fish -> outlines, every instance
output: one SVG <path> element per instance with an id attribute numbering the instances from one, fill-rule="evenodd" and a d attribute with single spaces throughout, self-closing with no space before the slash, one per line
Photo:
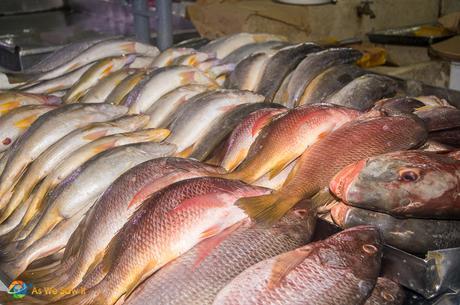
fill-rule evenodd
<path id="1" fill-rule="evenodd" d="M 70 88 L 66 94 L 63 99 L 66 104 L 75 103 L 79 101 L 87 92 L 90 88 L 94 86 L 102 79 L 103 79 L 112 73 L 120 70 L 127 65 L 133 61 L 135 57 L 131 56 L 125 56 L 121 57 L 106 58 L 96 63 L 84 73 L 76 83 Z"/>
<path id="2" fill-rule="evenodd" d="M 174 59 L 172 65 L 183 65 L 187 66 L 200 67 L 200 64 L 204 62 L 214 60 L 216 59 L 214 54 L 196 51 L 192 53 L 180 56 Z"/>
<path id="3" fill-rule="evenodd" d="M 361 51 L 349 48 L 331 48 L 326 50 L 310 54 L 298 64 L 294 71 L 291 79 L 288 85 L 288 105 L 291 106 L 298 105 L 307 87 L 315 77 L 327 69 L 333 66 L 352 63 L 358 60 L 362 55 Z"/>
<path id="4" fill-rule="evenodd" d="M 196 160 L 203 161 L 222 143 L 241 121 L 246 117 L 255 111 L 268 108 L 284 108 L 281 105 L 269 103 L 251 103 L 247 104 L 243 104 L 236 107 L 222 116 L 217 118 L 213 121 L 211 123 L 207 129 L 198 139 L 193 146 L 192 151 L 189 157 Z"/>
<path id="5" fill-rule="evenodd" d="M 117 85 L 107 97 L 105 102 L 109 104 L 120 105 L 126 95 L 144 78 L 147 71 L 141 70 L 127 77 Z"/>
<path id="6" fill-rule="evenodd" d="M 212 173 L 222 172 L 221 168 L 200 163 L 196 161 L 178 158 L 165 157 L 146 161 L 134 167 L 119 177 L 104 193 L 95 205 L 85 222 L 80 224 L 82 228 L 82 237 L 76 242 L 70 246 L 78 249 L 76 253 L 72 255 L 65 254 L 66 259 L 62 261 L 58 270 L 52 272 L 50 280 L 45 282 L 33 281 L 37 285 L 55 287 L 59 289 L 73 289 L 81 282 L 85 274 L 100 262 L 108 244 L 112 238 L 123 226 L 135 211 L 141 207 L 144 202 L 156 192 L 176 182 L 197 177 L 206 176 Z"/>
<path id="7" fill-rule="evenodd" d="M 445 145 L 448 145 L 456 148 L 460 148 L 460 128 L 454 128 L 450 129 L 442 130 L 430 132 L 429 137 L 429 139 Z"/>
<path id="8" fill-rule="evenodd" d="M 153 57 L 147 56 L 149 57 L 136 56 L 136 57 L 133 62 L 129 64 L 129 68 L 134 69 L 148 69 L 152 68 L 153 61 L 155 60 L 155 57 Z"/>
<path id="9" fill-rule="evenodd" d="M 281 305 L 308 304 L 314 305 L 327 304 L 353 305 L 362 304 L 371 294 L 377 279 L 380 269 L 382 253 L 382 247 L 379 232 L 371 226 L 361 226 L 340 232 L 324 240 L 312 243 L 258 263 L 247 269 L 236 277 L 218 293 L 212 305 L 227 305 L 277 304 Z"/>
<path id="10" fill-rule="evenodd" d="M 386 98 L 393 97 L 397 92 L 398 87 L 396 81 L 388 77 L 379 75 L 370 74 L 366 74 L 356 78 L 335 93 L 324 100 L 325 103 L 331 103 L 363 111 L 370 109 L 376 101 Z"/>
<path id="11" fill-rule="evenodd" d="M 30 105 L 28 106 L 23 106 L 15 109 L 4 115 L 0 117 L 0 152 L 6 151 L 30 126 L 36 119 L 45 113 L 54 109 L 58 106 L 48 105 Z"/>
<path id="12" fill-rule="evenodd" d="M 367 73 L 356 65 L 348 64 L 339 65 L 333 66 L 327 69 L 314 78 L 307 86 L 302 96 L 299 101 L 299 105 L 318 103 L 322 103 L 330 96 L 341 89 L 355 79 Z"/>
<path id="13" fill-rule="evenodd" d="M 418 100 L 414 98 L 408 97 L 396 97 L 394 98 L 389 98 L 380 100 L 375 103 L 371 110 L 378 111 L 389 114 L 394 113 L 413 113 L 417 109 L 425 106 L 425 104 Z"/>
<path id="14" fill-rule="evenodd" d="M 43 236 L 62 220 L 71 218 L 80 211 L 87 211 L 104 190 L 117 178 L 122 174 L 131 168 L 145 161 L 155 158 L 169 156 L 175 152 L 175 146 L 170 144 L 148 143 L 137 143 L 114 148 L 110 149 L 95 156 L 86 162 L 80 167 L 75 170 L 64 180 L 58 185 L 50 196 L 50 203 L 42 215 L 39 221 L 30 234 L 18 245 L 18 249 L 24 249 Z"/>
<path id="15" fill-rule="evenodd" d="M 246 157 L 251 146 L 264 127 L 271 123 L 279 115 L 286 113 L 287 109 L 276 107 L 271 107 L 262 109 L 253 112 L 247 116 L 237 125 L 228 138 L 224 145 L 225 149 L 224 150 L 225 152 L 220 165 L 227 170 L 230 171 L 234 170 Z"/>
<path id="16" fill-rule="evenodd" d="M 168 128 L 171 130 L 171 134 L 166 141 L 176 144 L 178 148 L 178 152 L 183 152 L 182 156 L 186 157 L 191 151 L 193 145 L 210 125 L 213 120 L 221 116 L 235 107 L 242 104 L 249 103 L 256 103 L 264 101 L 264 97 L 248 91 L 232 90 L 229 89 L 225 90 L 217 90 L 206 94 L 188 103 L 178 111 L 174 119 Z"/>
<path id="17" fill-rule="evenodd" d="M 251 184 L 255 185 L 269 188 L 274 190 L 278 190 L 281 188 L 288 177 L 290 173 L 295 166 L 297 162 L 298 158 L 297 158 L 284 168 L 280 173 L 273 177 L 269 174 L 271 173 L 266 174 Z"/>
<path id="18" fill-rule="evenodd" d="M 170 48 L 162 52 L 157 56 L 152 64 L 152 66 L 160 68 L 172 65 L 174 62 L 174 60 L 182 56 L 187 55 L 195 54 L 197 52 L 195 49 L 191 48 Z"/>
<path id="19" fill-rule="evenodd" d="M 159 142 L 165 139 L 169 134 L 169 130 L 165 129 L 149 129 L 132 132 L 110 135 L 91 142 L 76 150 L 55 168 L 48 175 L 37 188 L 27 211 L 22 220 L 22 224 L 21 229 L 32 223 L 34 219 L 34 215 L 38 215 L 44 211 L 45 205 L 45 198 L 52 190 L 69 176 L 73 172 L 91 158 L 109 149 L 116 147 L 137 143 L 150 142 L 150 141 Z M 29 231 L 24 230 L 18 239 L 23 239 L 28 235 Z"/>
<path id="20" fill-rule="evenodd" d="M 424 121 L 427 127 L 430 132 L 437 131 L 454 128 L 460 128 L 460 110 L 456 108 L 446 106 L 442 106 L 436 107 L 428 106 L 426 107 L 422 107 L 415 111 L 414 113 Z"/>
<path id="21" fill-rule="evenodd" d="M 127 112 L 127 107 L 102 104 L 89 104 L 83 105 L 78 104 L 63 106 L 48 112 L 35 121 L 21 137 L 10 149 L 11 153 L 7 163 L 0 177 L 0 197 L 4 196 L 9 189 L 14 186 L 25 170 L 27 166 L 49 147 L 65 135 L 74 130 L 94 122 L 102 122 L 112 120 L 122 116 Z"/>
<path id="22" fill-rule="evenodd" d="M 110 122 L 94 123 L 79 129 L 73 131 L 62 138 L 42 153 L 27 169 L 25 173 L 14 189 L 14 193 L 7 206 L 2 212 L 0 218 L 0 222 L 4 221 L 22 201 L 26 199 L 37 183 L 43 179 L 67 157 L 79 148 L 91 142 L 103 137 L 119 133 L 131 132 L 142 128 L 146 126 L 148 122 L 149 117 L 141 114 L 136 116 L 125 116 Z M 0 224 L 0 233 L 2 227 Z"/>
<path id="23" fill-rule="evenodd" d="M 233 204 L 237 199 L 249 195 L 268 193 L 267 189 L 260 188 L 247 185 L 242 182 L 210 177 L 200 177 L 177 182 L 161 190 L 151 197 L 128 221 L 112 240 L 100 265 L 102 270 L 106 275 L 98 284 L 91 288 L 86 290 L 86 294 L 65 298 L 53 303 L 55 305 L 71 304 L 76 305 L 87 304 L 102 305 L 115 304 L 124 294 L 128 294 L 143 280 L 163 266 L 186 252 L 201 241 L 214 236 L 245 218 L 245 214 Z"/>
<path id="24" fill-rule="evenodd" d="M 82 67 L 78 69 L 63 75 L 52 79 L 42 81 L 32 85 L 23 86 L 17 89 L 26 92 L 36 94 L 53 94 L 57 92 L 71 88 L 93 64 L 92 63 Z"/>
<path id="25" fill-rule="evenodd" d="M 9 82 L 34 81 L 47 80 L 52 79 L 73 71 L 90 63 L 102 60 L 106 58 L 112 57 L 127 56 L 132 54 L 136 54 L 136 56 L 147 56 L 154 57 L 159 54 L 159 50 L 153 46 L 137 42 L 124 39 L 110 39 L 112 40 L 102 41 L 91 46 L 72 59 L 64 62 L 60 65 L 46 72 L 27 74 L 17 74 L 7 77 L 12 80 Z M 64 55 L 64 52 L 59 53 Z"/>
<path id="26" fill-rule="evenodd" d="M 222 59 L 234 51 L 246 45 L 253 43 L 260 43 L 270 41 L 284 41 L 288 40 L 283 36 L 270 34 L 266 33 L 239 33 L 226 36 L 213 40 L 204 46 L 199 49 L 201 52 L 205 52 L 214 53 L 218 59 Z"/>
<path id="27" fill-rule="evenodd" d="M 408 218 L 396 218 L 387 214 L 350 206 L 340 203 L 332 208 L 331 213 L 334 222 L 344 229 L 361 225 L 372 225 L 378 228 L 382 235 L 384 242 L 389 245 L 410 253 L 425 254 L 429 251 L 459 247 L 460 245 L 460 221 L 456 220 L 442 220 L 430 219 Z"/>
<path id="28" fill-rule="evenodd" d="M 106 99 L 117 85 L 119 85 L 124 79 L 130 75 L 131 75 L 138 71 L 134 69 L 123 69 L 118 71 L 117 71 L 110 74 L 106 77 L 97 82 L 94 86 L 89 89 L 85 95 L 81 98 L 80 103 L 105 103 Z"/>
<path id="29" fill-rule="evenodd" d="M 277 103 L 285 106 L 287 105 L 286 100 L 287 102 L 287 87 L 289 83 L 292 76 L 292 72 L 290 72 L 284 79 L 281 84 L 273 98 L 273 103 Z"/>
<path id="30" fill-rule="evenodd" d="M 379 155 L 361 160 L 342 169 L 330 182 L 330 189 L 336 196 L 346 203 L 358 207 L 387 213 L 396 217 L 410 217 L 436 219 L 460 219 L 460 200 L 457 195 L 458 191 L 460 172 L 460 161 L 441 154 L 425 151 L 416 150 L 412 151 L 402 151 Z"/>
<path id="31" fill-rule="evenodd" d="M 250 56 L 240 62 L 226 80 L 223 87 L 230 89 L 238 89 L 242 90 L 255 91 L 261 79 L 266 66 L 269 63 L 270 55 L 263 53 L 259 53 Z"/>
<path id="32" fill-rule="evenodd" d="M 232 52 L 223 58 L 222 61 L 224 63 L 232 63 L 237 64 L 252 54 L 269 52 L 276 49 L 286 46 L 286 42 L 282 41 L 268 41 L 266 42 L 258 43 L 254 43 L 248 44 L 237 49 Z"/>
<path id="33" fill-rule="evenodd" d="M 171 91 L 167 93 L 161 97 L 149 108 L 144 112 L 150 116 L 150 121 L 148 126 L 151 128 L 165 127 L 170 124 L 173 118 L 173 114 L 181 107 L 187 103 L 191 98 L 199 94 L 208 90 L 208 87 L 204 85 L 185 85 Z"/>
<path id="34" fill-rule="evenodd" d="M 345 124 L 308 148 L 299 159 L 294 169 L 290 172 L 289 176 L 280 190 L 269 195 L 251 198 L 246 198 L 238 202 L 239 206 L 243 208 L 247 214 L 259 222 L 269 224 L 278 219 L 288 211 L 295 203 L 304 198 L 310 198 L 328 187 L 330 181 L 341 169 L 350 164 L 365 158 L 394 151 L 405 150 L 415 148 L 424 143 L 427 137 L 427 132 L 425 127 L 419 119 L 412 115 L 400 115 L 402 116 L 378 117 L 365 117 L 359 118 Z M 315 197 L 315 204 L 321 201 L 322 197 Z M 328 192 L 323 193 L 330 196 Z M 322 192 L 317 195 L 321 196 Z"/>
<path id="35" fill-rule="evenodd" d="M 236 65 L 231 63 L 227 63 L 229 64 L 220 64 L 211 66 L 210 68 L 206 70 L 206 74 L 213 79 L 215 79 L 219 86 L 224 83 L 225 83 L 225 78 L 222 82 L 220 77 L 225 77 L 229 74 L 234 70 Z M 220 81 L 221 83 L 218 82 Z"/>
<path id="36" fill-rule="evenodd" d="M 192 37 L 194 38 L 187 39 L 179 42 L 174 45 L 175 48 L 181 48 L 179 47 L 189 48 L 198 49 L 203 46 L 209 42 L 209 39 L 208 39 L 204 37 Z"/>
<path id="37" fill-rule="evenodd" d="M 246 158 L 238 168 L 225 176 L 227 178 L 240 180 L 250 183 L 254 182 L 269 172 L 269 177 L 272 178 L 278 174 L 291 162 L 303 154 L 306 149 L 316 142 L 324 138 L 330 133 L 346 123 L 358 117 L 360 113 L 358 111 L 326 104 L 317 104 L 298 107 L 291 110 L 284 115 L 278 118 L 262 130 L 260 134 L 250 148 Z"/>
<path id="38" fill-rule="evenodd" d="M 244 220 L 231 227 L 215 237 L 202 242 L 180 257 L 165 266 L 139 286 L 123 304 L 128 305 L 152 304 L 174 305 L 211 305 L 218 292 L 231 280 L 246 269 L 259 262 L 268 259 L 285 252 L 301 247 L 310 241 L 314 229 L 315 219 L 314 214 L 309 212 L 305 205 L 299 204 L 275 225 L 269 229 L 252 226 L 250 221 Z M 165 291 L 164 287 L 169 287 Z"/>
<path id="39" fill-rule="evenodd" d="M 389 279 L 383 277 L 379 277 L 370 297 L 366 301 L 363 305 L 403 305 L 405 298 L 405 294 L 403 288 L 399 285 Z"/>
<path id="40" fill-rule="evenodd" d="M 60 105 L 62 102 L 60 98 L 50 95 L 45 95 L 33 94 L 22 92 L 10 91 L 5 92 L 0 92 L 0 117 L 17 108 L 22 106 L 35 105 Z"/>
<path id="41" fill-rule="evenodd" d="M 452 147 L 447 145 L 445 145 L 440 143 L 432 140 L 427 140 L 425 144 L 419 148 L 421 150 L 435 152 L 448 152 L 456 149 Z"/>
<path id="42" fill-rule="evenodd" d="M 148 109 L 163 95 L 183 85 L 193 84 L 204 85 L 210 87 L 214 87 L 216 86 L 215 82 L 205 75 L 204 73 L 193 67 L 183 66 L 171 66 L 169 67 L 161 68 L 154 71 L 146 78 L 142 82 L 138 83 L 134 89 L 126 96 L 123 104 L 129 107 L 129 112 L 133 114 L 142 113 Z"/>
<path id="43" fill-rule="evenodd" d="M 294 71 L 299 64 L 303 61 L 306 56 L 313 54 L 322 50 L 322 48 L 313 43 L 304 43 L 292 46 L 288 46 L 277 51 L 268 61 L 266 65 L 261 78 L 255 91 L 260 94 L 266 96 L 266 101 L 269 102 L 273 101 L 276 93 L 280 87 L 284 79 L 290 72 Z M 292 108 L 293 104 L 288 102 L 287 106 Z M 296 75 L 293 72 L 293 77 Z M 292 82 L 292 77 L 290 82 Z"/>

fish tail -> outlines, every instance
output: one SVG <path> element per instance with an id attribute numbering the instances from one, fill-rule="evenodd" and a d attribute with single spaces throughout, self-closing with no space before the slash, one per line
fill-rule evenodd
<path id="1" fill-rule="evenodd" d="M 271 225 L 285 215 L 299 200 L 294 197 L 285 197 L 278 193 L 274 193 L 255 197 L 240 198 L 236 203 L 236 205 L 243 209 L 249 217 L 250 217 L 257 223 L 265 225 Z"/>

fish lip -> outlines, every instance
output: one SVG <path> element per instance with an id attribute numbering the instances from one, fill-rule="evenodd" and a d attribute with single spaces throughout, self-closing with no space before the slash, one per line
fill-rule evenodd
<path id="1" fill-rule="evenodd" d="M 344 226 L 348 211 L 349 211 L 349 206 L 348 206 L 343 203 L 339 203 L 338 205 L 334 206 L 331 210 L 331 216 L 333 220 L 339 227 L 344 228 Z"/>
<path id="2" fill-rule="evenodd" d="M 362 160 L 355 163 L 349 165 L 345 167 L 338 173 L 335 176 L 331 181 L 329 187 L 332 192 L 343 202 L 348 203 L 350 198 L 348 198 L 350 194 L 349 190 L 351 186 L 357 179 L 362 170 L 366 164 L 366 160 Z"/>

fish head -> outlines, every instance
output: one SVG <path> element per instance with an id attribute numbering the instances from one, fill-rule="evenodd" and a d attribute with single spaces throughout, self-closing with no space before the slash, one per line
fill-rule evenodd
<path id="1" fill-rule="evenodd" d="M 356 277 L 362 280 L 363 289 L 370 290 L 374 287 L 368 287 L 377 277 L 380 270 L 380 264 L 382 256 L 382 243 L 380 233 L 376 227 L 372 226 L 357 226 L 338 233 L 324 241 L 324 246 L 319 249 L 318 255 L 323 265 L 335 268 L 351 268 L 351 270 Z M 337 255 L 338 251 L 344 255 Z"/>
<path id="2" fill-rule="evenodd" d="M 314 230 L 316 222 L 316 210 L 311 208 L 311 202 L 308 200 L 303 200 L 298 203 L 284 216 L 272 227 L 275 228 L 290 236 L 296 240 L 305 240 L 305 244 L 308 242 Z"/>
<path id="3" fill-rule="evenodd" d="M 359 161 L 344 168 L 331 180 L 330 189 L 334 194 L 344 202 L 353 206 L 385 212 L 392 214 L 409 216 L 423 208 L 428 213 L 427 206 L 438 207 L 440 202 L 453 201 L 456 197 L 458 184 L 457 175 L 457 169 L 460 164 L 458 160 L 434 153 L 418 151 L 401 151 L 373 157 Z"/>

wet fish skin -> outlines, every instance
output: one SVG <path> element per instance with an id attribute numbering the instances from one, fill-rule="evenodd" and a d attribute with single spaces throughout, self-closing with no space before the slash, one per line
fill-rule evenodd
<path id="1" fill-rule="evenodd" d="M 357 78 L 356 78 L 334 94 L 326 98 L 324 102 L 341 105 L 363 111 L 370 109 L 378 99 L 393 97 L 397 91 L 397 82 L 389 77 L 371 74 L 366 74 Z"/>
<path id="2" fill-rule="evenodd" d="M 261 79 L 266 66 L 269 62 L 270 56 L 269 54 L 259 53 L 250 56 L 241 61 L 235 68 L 226 80 L 224 87 L 230 89 L 238 89 L 242 90 L 255 91 Z"/>
<path id="3" fill-rule="evenodd" d="M 204 62 L 217 60 L 216 59 L 214 54 L 195 51 L 194 53 L 183 55 L 174 59 L 173 64 L 174 65 L 183 65 L 197 67 L 201 70 L 205 71 L 200 68 L 200 65 Z"/>
<path id="4" fill-rule="evenodd" d="M 34 215 L 42 213 L 46 207 L 45 196 L 53 189 L 70 175 L 74 171 L 83 164 L 96 155 L 112 148 L 130 144 L 148 142 L 150 141 L 159 142 L 165 139 L 169 134 L 169 130 L 161 129 L 150 129 L 119 134 L 103 137 L 85 145 L 74 152 L 56 167 L 43 181 L 37 189 L 32 201 L 21 223 L 23 228 L 32 223 Z M 23 239 L 30 233 L 27 229 L 19 235 L 19 239 Z"/>
<path id="5" fill-rule="evenodd" d="M 284 79 L 273 98 L 273 102 L 276 103 L 286 106 L 287 104 L 287 87 L 289 83 L 292 76 L 292 72 L 290 72 Z"/>
<path id="6" fill-rule="evenodd" d="M 202 52 L 207 52 L 214 53 L 218 59 L 222 59 L 231 53 L 239 48 L 249 44 L 258 42 L 277 41 L 286 41 L 286 38 L 279 35 L 275 35 L 266 33 L 239 33 L 226 36 L 213 40 L 204 46 L 199 49 Z"/>
<path id="7" fill-rule="evenodd" d="M 286 42 L 280 41 L 266 41 L 268 42 L 256 43 L 252 43 L 241 47 L 235 50 L 226 56 L 222 60 L 223 63 L 232 63 L 237 64 L 252 54 L 269 52 L 276 49 L 281 47 L 286 46 Z"/>
<path id="8" fill-rule="evenodd" d="M 256 90 L 255 91 L 260 94 L 266 96 L 266 101 L 269 102 L 273 101 L 275 95 L 282 83 L 284 79 L 290 72 L 295 71 L 297 66 L 303 61 L 306 56 L 322 50 L 322 48 L 313 43 L 303 43 L 297 45 L 285 47 L 277 51 L 268 61 L 262 76 Z M 294 106 L 291 102 L 286 105 L 291 108 Z M 293 73 L 293 77 L 295 77 L 296 73 Z M 290 82 L 292 82 L 292 77 Z"/>
<path id="9" fill-rule="evenodd" d="M 161 68 L 154 71 L 143 81 L 138 84 L 130 93 L 123 104 L 129 106 L 129 112 L 135 114 L 144 112 L 149 108 L 163 95 L 181 86 L 189 84 L 194 84 L 205 85 L 209 87 L 214 87 L 216 86 L 215 82 L 205 75 L 204 73 L 193 67 L 183 66 L 171 66 L 169 67 Z M 130 97 L 131 93 L 134 95 Z"/>
<path id="10" fill-rule="evenodd" d="M 166 141 L 176 144 L 178 148 L 178 152 L 185 152 L 182 156 L 186 157 L 189 153 L 186 149 L 190 150 L 193 145 L 210 125 L 212 121 L 239 105 L 247 103 L 255 103 L 262 102 L 264 97 L 248 91 L 232 90 L 216 90 L 199 96 L 195 96 L 194 100 L 189 102 L 177 112 L 175 117 L 169 127 L 171 130 L 171 134 Z"/>
<path id="11" fill-rule="evenodd" d="M 266 193 L 267 189 L 258 188 L 246 185 L 241 182 L 217 178 L 204 177 L 185 180 L 176 183 L 158 192 L 143 205 L 124 226 L 113 240 L 102 262 L 102 268 L 108 271 L 103 280 L 93 288 L 86 290 L 87 294 L 64 299 L 54 305 L 75 304 L 114 304 L 121 296 L 135 288 L 141 281 L 164 265 L 183 254 L 202 240 L 212 237 L 238 222 L 246 217 L 242 211 L 233 205 L 236 199 L 244 196 Z"/>
<path id="12" fill-rule="evenodd" d="M 430 131 L 429 138 L 429 139 L 445 145 L 448 145 L 456 148 L 460 148 L 460 128 L 451 128 L 453 129 L 442 130 L 431 132 Z"/>
<path id="13" fill-rule="evenodd" d="M 160 68 L 163 67 L 169 66 L 173 64 L 175 59 L 182 56 L 187 55 L 193 54 L 197 52 L 195 49 L 191 48 L 170 48 L 162 52 L 157 56 L 152 64 L 152 66 Z"/>
<path id="14" fill-rule="evenodd" d="M 460 162 L 447 156 L 431 152 L 414 150 L 390 153 L 372 157 L 359 161 L 344 168 L 331 180 L 330 188 L 333 193 L 348 204 L 361 208 L 365 208 L 390 214 L 396 217 L 411 217 L 437 219 L 460 219 L 460 201 L 457 197 L 458 180 L 460 176 Z"/>
<path id="15" fill-rule="evenodd" d="M 45 283 L 34 281 L 36 285 L 49 286 L 64 289 L 71 289 L 79 284 L 90 267 L 99 262 L 107 246 L 112 238 L 123 226 L 142 203 L 156 192 L 169 185 L 182 180 L 223 172 L 221 168 L 209 166 L 196 161 L 178 158 L 165 157 L 147 161 L 132 168 L 117 179 L 105 192 L 94 206 L 91 214 L 84 225 L 83 235 L 78 241 L 78 252 L 62 262 L 59 272 L 60 276 L 54 276 L 52 280 Z"/>
<path id="16" fill-rule="evenodd" d="M 294 305 L 299 304 L 334 304 L 351 305 L 362 304 L 371 293 L 377 279 L 380 268 L 381 252 L 382 248 L 378 231 L 374 227 L 362 226 L 340 232 L 322 241 L 316 242 L 261 262 L 249 268 L 234 279 L 223 289 L 219 292 L 213 304 L 218 305 L 284 304 Z"/>
<path id="17" fill-rule="evenodd" d="M 66 94 L 63 99 L 66 104 L 77 103 L 85 94 L 89 89 L 97 84 L 101 80 L 107 77 L 112 73 L 122 69 L 124 67 L 129 64 L 136 58 L 133 54 L 129 56 L 118 57 L 108 58 L 104 59 L 96 63 L 86 71 L 74 85 L 70 88 Z"/>
<path id="18" fill-rule="evenodd" d="M 30 105 L 28 106 L 23 106 L 15 109 L 4 115 L 0 117 L 0 152 L 6 151 L 30 126 L 37 118 L 43 114 L 56 108 L 58 106 L 46 105 Z"/>
<path id="19" fill-rule="evenodd" d="M 0 92 L 0 117 L 13 110 L 17 108 L 22 106 L 35 105 L 58 105 L 62 103 L 61 99 L 57 97 L 50 95 L 45 95 L 33 94 L 22 92 L 9 91 L 5 92 Z"/>
<path id="20" fill-rule="evenodd" d="M 86 94 L 81 98 L 80 103 L 102 103 L 106 102 L 106 99 L 116 86 L 120 84 L 124 79 L 130 75 L 131 75 L 138 71 L 134 69 L 121 69 L 121 70 L 114 72 L 110 74 L 106 77 L 97 82 L 94 86 L 90 88 Z"/>
<path id="21" fill-rule="evenodd" d="M 358 111 L 326 104 L 315 104 L 298 107 L 290 111 L 286 114 L 278 118 L 265 128 L 261 132 L 249 150 L 247 157 L 239 167 L 233 172 L 227 175 L 228 178 L 241 180 L 251 184 L 269 172 L 272 178 L 291 162 L 303 154 L 308 147 L 325 137 L 329 133 L 338 128 L 342 125 L 356 118 L 360 114 Z"/>
<path id="22" fill-rule="evenodd" d="M 286 113 L 286 109 L 276 107 L 274 108 L 266 108 L 255 111 L 244 118 L 235 128 L 224 145 L 225 147 L 225 153 L 222 159 L 221 164 L 222 167 L 229 171 L 234 170 L 246 157 L 250 147 L 265 126 L 269 124 L 276 116 Z"/>
<path id="23" fill-rule="evenodd" d="M 370 297 L 366 301 L 363 305 L 401 305 L 404 303 L 405 297 L 404 291 L 401 286 L 394 282 L 386 278 L 379 277 Z"/>
<path id="24" fill-rule="evenodd" d="M 117 105 L 121 104 L 124 98 L 130 91 L 134 89 L 139 82 L 144 78 L 147 71 L 141 70 L 125 78 L 119 85 L 115 87 L 106 99 L 106 103 Z"/>
<path id="25" fill-rule="evenodd" d="M 460 128 L 460 111 L 459 109 L 446 106 L 440 106 L 438 107 L 431 107 L 427 109 L 423 108 L 416 111 L 415 110 L 415 114 L 421 118 L 425 123 L 427 127 L 430 132 L 437 131 L 454 128 Z"/>
<path id="26" fill-rule="evenodd" d="M 371 156 L 418 147 L 426 141 L 427 133 L 423 123 L 413 116 L 368 117 L 364 115 L 362 119 L 357 119 L 342 126 L 321 140 L 312 145 L 300 158 L 281 189 L 267 196 L 261 196 L 257 198 L 244 198 L 237 203 L 252 217 L 261 222 L 270 223 L 284 215 L 296 202 L 303 198 L 310 198 L 328 186 L 332 178 L 347 165 Z"/>
<path id="27" fill-rule="evenodd" d="M 251 104 L 243 104 L 238 106 L 234 109 L 220 117 L 215 119 L 193 146 L 193 150 L 189 157 L 196 160 L 203 161 L 215 150 L 245 117 L 258 110 L 268 108 L 284 108 L 281 105 L 269 103 L 255 103 Z"/>
<path id="28" fill-rule="evenodd" d="M 414 98 L 406 97 L 396 97 L 394 98 L 389 98 L 380 100 L 376 102 L 371 110 L 374 110 L 389 114 L 396 113 L 413 113 L 417 108 L 421 108 L 425 105 L 420 101 Z"/>
<path id="29" fill-rule="evenodd" d="M 173 114 L 177 111 L 178 108 L 184 105 L 193 97 L 199 94 L 208 90 L 208 87 L 201 85 L 187 85 L 178 88 L 164 95 L 145 112 L 150 116 L 149 128 L 167 127 L 170 124 L 173 118 Z"/>
<path id="30" fill-rule="evenodd" d="M 437 220 L 412 218 L 402 219 L 393 217 L 387 214 L 350 206 L 340 203 L 332 208 L 331 212 L 334 222 L 344 229 L 361 225 L 371 225 L 376 226 L 380 230 L 383 240 L 388 244 L 410 253 L 415 253 L 424 254 L 430 251 L 456 247 L 460 246 L 459 228 L 460 221 L 456 220 Z"/>
<path id="31" fill-rule="evenodd" d="M 309 83 L 304 92 L 302 97 L 299 102 L 299 105 L 318 103 L 322 103 L 330 96 L 358 77 L 366 74 L 366 71 L 355 65 L 349 64 L 344 64 L 331 67 L 318 75 Z"/>
<path id="32" fill-rule="evenodd" d="M 335 65 L 352 63 L 360 58 L 362 54 L 358 51 L 350 48 L 331 48 L 326 50 L 312 54 L 311 54 L 301 61 L 295 69 L 290 82 L 288 85 L 288 105 L 292 106 L 298 104 L 305 91 L 306 88 L 314 78 L 327 69 Z"/>
<path id="33" fill-rule="evenodd" d="M 38 223 L 25 240 L 20 242 L 19 249 L 23 249 L 31 245 L 33 242 L 42 237 L 48 232 L 61 220 L 70 218 L 81 211 L 87 211 L 90 207 L 89 203 L 93 203 L 110 184 L 122 174 L 131 168 L 147 160 L 170 155 L 175 152 L 175 146 L 170 144 L 148 143 L 139 143 L 114 148 L 106 151 L 92 158 L 61 182 L 61 186 L 57 186 L 55 193 L 50 195 L 52 200 Z"/>
<path id="34" fill-rule="evenodd" d="M 11 155 L 0 178 L 0 197 L 4 195 L 17 181 L 20 177 L 28 164 L 35 159 L 51 145 L 70 132 L 93 122 L 102 122 L 114 119 L 120 117 L 126 113 L 126 107 L 103 104 L 94 104 L 77 105 L 67 105 L 48 112 L 35 121 L 30 127 L 10 149 Z"/>
<path id="35" fill-rule="evenodd" d="M 314 229 L 315 219 L 314 215 L 308 211 L 305 205 L 299 204 L 273 227 L 267 228 L 254 227 L 248 220 L 243 221 L 230 228 L 213 238 L 202 242 L 180 257 L 164 267 L 141 284 L 125 302 L 126 305 L 154 304 L 173 305 L 187 304 L 192 305 L 211 305 L 218 292 L 231 280 L 246 269 L 259 262 L 285 252 L 293 250 L 304 245 L 309 242 Z M 164 287 L 169 287 L 165 291 Z"/>
<path id="36" fill-rule="evenodd" d="M 0 217 L 0 221 L 4 221 L 22 201 L 26 200 L 28 196 L 38 182 L 44 178 L 68 156 L 78 149 L 86 144 L 103 137 L 119 133 L 130 132 L 145 127 L 148 122 L 149 117 L 141 114 L 136 116 L 128 116 L 122 117 L 113 121 L 100 123 L 94 123 L 84 127 L 73 131 L 62 138 L 41 154 L 27 169 L 25 173 L 14 189 L 14 193 L 7 206 L 2 212 Z"/>

